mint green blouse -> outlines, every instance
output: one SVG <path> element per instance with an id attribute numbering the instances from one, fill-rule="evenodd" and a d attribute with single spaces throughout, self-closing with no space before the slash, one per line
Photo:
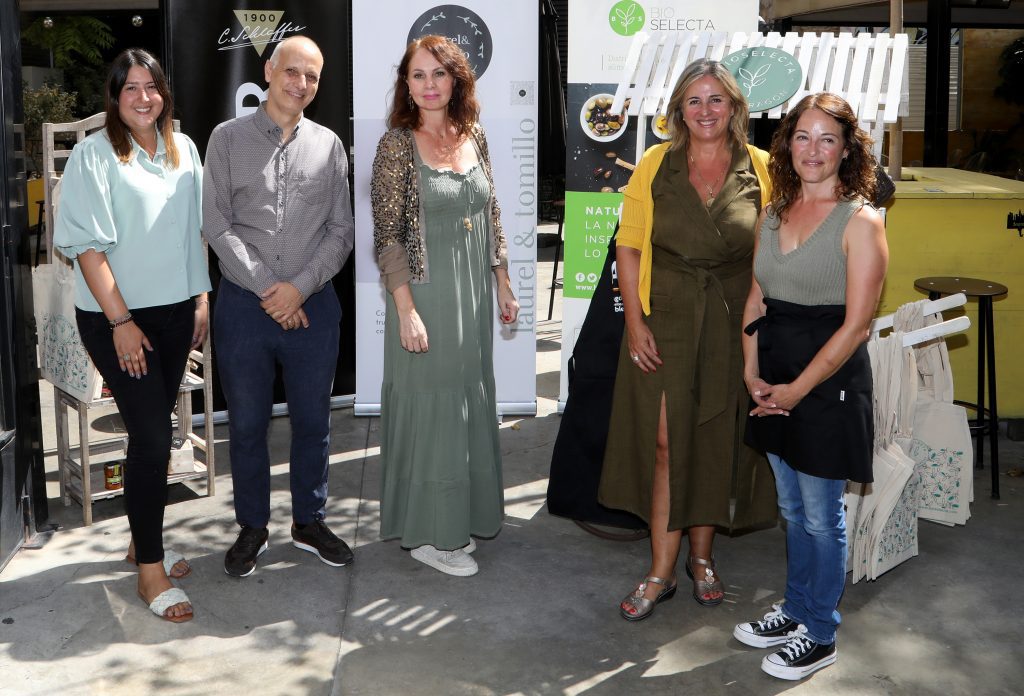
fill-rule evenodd
<path id="1" fill-rule="evenodd" d="M 165 143 L 159 133 L 156 154 L 153 159 L 134 141 L 134 152 L 127 164 L 119 162 L 104 129 L 78 142 L 70 155 L 61 181 L 54 235 L 54 246 L 71 260 L 90 248 L 106 254 L 119 290 L 129 309 L 173 304 L 212 289 L 200 233 L 201 225 L 202 165 L 195 144 L 184 134 L 173 134 L 179 151 L 179 165 L 175 170 L 167 168 Z M 85 282 L 79 264 L 75 262 L 77 307 L 87 311 L 102 311 Z"/>

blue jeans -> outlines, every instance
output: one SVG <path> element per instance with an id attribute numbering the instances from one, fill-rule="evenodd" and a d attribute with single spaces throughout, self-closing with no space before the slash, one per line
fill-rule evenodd
<path id="1" fill-rule="evenodd" d="M 293 520 L 301 525 L 323 518 L 327 494 L 330 417 L 330 399 L 339 349 L 341 308 L 331 284 L 306 299 L 303 308 L 311 326 L 286 331 L 260 307 L 260 297 L 222 278 L 217 292 L 213 327 L 218 369 L 229 412 L 229 447 L 236 519 L 239 525 L 260 529 L 267 527 L 270 515 L 270 466 L 267 435 L 272 410 L 275 366 L 280 364 L 291 426 L 290 481 Z"/>
<path id="2" fill-rule="evenodd" d="M 827 644 L 834 642 L 840 616 L 837 608 L 845 586 L 847 543 L 844 497 L 846 481 L 822 478 L 797 472 L 777 455 L 768 452 L 767 457 L 774 472 L 780 511 L 787 524 L 787 577 L 783 615 L 807 627 L 807 637 L 818 643 Z"/>

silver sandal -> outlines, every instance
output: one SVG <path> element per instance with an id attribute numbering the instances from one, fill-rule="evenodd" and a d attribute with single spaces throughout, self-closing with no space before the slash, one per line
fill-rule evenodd
<path id="1" fill-rule="evenodd" d="M 700 604 L 704 606 L 718 606 L 724 599 L 724 587 L 716 572 L 714 557 L 709 561 L 698 557 L 688 556 L 686 564 L 686 571 L 688 576 L 693 582 L 693 597 Z M 698 564 L 704 566 L 704 578 L 696 579 L 691 564 Z M 715 593 L 721 593 L 720 597 L 713 599 L 704 599 L 704 595 L 709 595 Z"/>
<path id="2" fill-rule="evenodd" d="M 637 589 L 625 597 L 620 605 L 620 615 L 628 621 L 640 621 L 650 616 L 653 612 L 656 605 L 673 597 L 677 588 L 676 581 L 669 585 L 668 581 L 654 576 L 649 576 L 639 585 Z M 654 599 L 648 599 L 643 596 L 647 587 L 650 583 L 661 585 L 663 588 Z M 633 612 L 628 611 L 626 607 L 633 608 Z"/>

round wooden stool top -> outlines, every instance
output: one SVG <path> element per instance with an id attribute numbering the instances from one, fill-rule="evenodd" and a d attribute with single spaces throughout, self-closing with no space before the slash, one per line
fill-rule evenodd
<path id="1" fill-rule="evenodd" d="M 914 281 L 915 288 L 930 293 L 939 293 L 945 295 L 950 295 L 961 292 L 970 297 L 993 297 L 1008 294 L 1008 287 L 992 281 L 974 278 L 941 276 L 920 278 Z"/>

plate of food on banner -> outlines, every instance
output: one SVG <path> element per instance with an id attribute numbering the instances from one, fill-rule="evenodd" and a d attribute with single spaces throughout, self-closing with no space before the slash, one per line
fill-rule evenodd
<path id="1" fill-rule="evenodd" d="M 610 113 L 614 95 L 606 93 L 600 93 L 592 96 L 585 101 L 580 112 L 580 122 L 584 132 L 593 140 L 600 142 L 608 142 L 616 140 L 625 132 L 628 121 L 627 110 L 630 102 L 628 98 L 624 103 L 622 112 L 618 114 Z"/>

